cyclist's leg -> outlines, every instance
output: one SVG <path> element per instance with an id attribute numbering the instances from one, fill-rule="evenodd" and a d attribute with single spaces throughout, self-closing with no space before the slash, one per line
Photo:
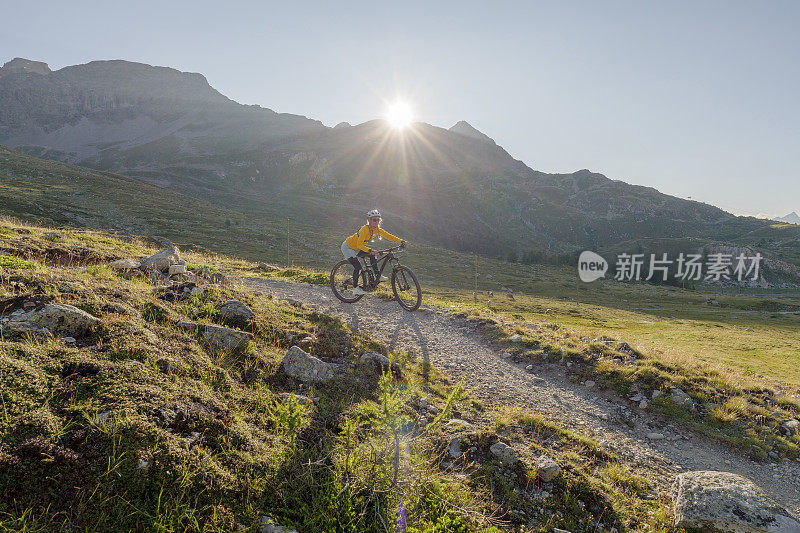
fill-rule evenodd
<path id="1" fill-rule="evenodd" d="M 353 286 L 356 287 L 358 286 L 358 279 L 360 274 L 361 268 L 361 264 L 356 257 L 351 257 L 347 260 L 354 266 L 353 281 Z"/>

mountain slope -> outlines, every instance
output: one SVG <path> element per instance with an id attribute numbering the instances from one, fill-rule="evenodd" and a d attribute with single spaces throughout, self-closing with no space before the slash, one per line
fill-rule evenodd
<path id="1" fill-rule="evenodd" d="M 388 213 L 393 229 L 407 237 L 456 249 L 498 256 L 527 251 L 554 253 L 608 245 L 640 238 L 703 237 L 715 240 L 732 239 L 766 226 L 766 221 L 733 216 L 713 206 L 672 197 L 651 188 L 630 185 L 584 170 L 569 174 L 546 174 L 531 169 L 463 120 L 448 130 L 419 122 L 401 132 L 378 120 L 348 127 L 329 128 L 305 117 L 237 104 L 210 87 L 202 75 L 123 61 L 97 61 L 52 72 L 41 67 L 26 68 L 19 62 L 0 70 L 0 142 L 31 154 L 120 173 L 202 199 L 222 207 L 260 215 L 301 217 L 311 225 L 349 231 L 369 208 L 377 207 Z"/>

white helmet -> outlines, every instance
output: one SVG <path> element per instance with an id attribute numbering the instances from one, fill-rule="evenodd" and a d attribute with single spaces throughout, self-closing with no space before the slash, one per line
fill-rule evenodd
<path id="1" fill-rule="evenodd" d="M 367 213 L 367 217 L 369 218 L 376 217 L 381 217 L 381 216 L 380 212 L 376 209 L 373 209 Z"/>

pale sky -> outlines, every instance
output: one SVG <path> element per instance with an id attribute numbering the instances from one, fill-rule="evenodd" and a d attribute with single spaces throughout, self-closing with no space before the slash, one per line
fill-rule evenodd
<path id="1" fill-rule="evenodd" d="M 46 62 L 54 69 L 98 59 L 123 59 L 202 73 L 217 90 L 237 101 L 315 118 L 330 126 L 344 120 L 354 124 L 382 116 L 389 102 L 408 100 L 418 120 L 445 127 L 465 119 L 534 169 L 550 172 L 570 172 L 585 168 L 631 183 L 651 186 L 669 194 L 704 201 L 738 214 L 783 215 L 800 207 L 800 1 L 578 1 L 336 2 L 116 2 L 1 0 L 0 63 L 17 56 Z"/>

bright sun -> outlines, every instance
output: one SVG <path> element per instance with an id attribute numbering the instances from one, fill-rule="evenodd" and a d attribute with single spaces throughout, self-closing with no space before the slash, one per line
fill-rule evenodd
<path id="1" fill-rule="evenodd" d="M 411 123 L 413 117 L 411 109 L 409 105 L 403 102 L 396 102 L 389 107 L 386 116 L 387 120 L 396 128 L 403 128 Z"/>

